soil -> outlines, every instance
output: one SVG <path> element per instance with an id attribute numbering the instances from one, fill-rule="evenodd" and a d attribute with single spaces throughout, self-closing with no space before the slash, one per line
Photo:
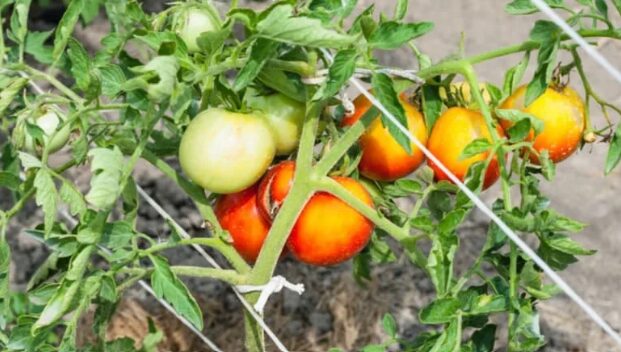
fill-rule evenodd
<path id="1" fill-rule="evenodd" d="M 373 270 L 373 280 L 363 287 L 354 281 L 350 263 L 329 268 L 315 268 L 284 258 L 278 266 L 278 273 L 294 283 L 304 283 L 307 291 L 301 296 L 288 291 L 273 295 L 266 308 L 267 322 L 291 351 L 323 351 L 337 346 L 351 352 L 370 342 L 380 342 L 384 337 L 380 321 L 384 313 L 392 313 L 397 320 L 401 337 L 414 337 L 424 329 L 417 321 L 418 310 L 430 301 L 433 291 L 431 283 L 404 258 Z M 617 329 L 621 329 L 621 297 L 618 293 L 621 284 L 621 263 L 615 255 L 620 246 L 621 210 L 621 169 L 604 178 L 603 170 L 606 148 L 602 143 L 585 148 L 558 167 L 556 181 L 543 187 L 555 209 L 591 225 L 576 239 L 599 252 L 595 256 L 584 258 L 561 275 Z M 534 21 L 532 17 L 511 17 L 503 12 L 504 2 L 493 0 L 464 1 L 460 0 L 419 0 L 411 4 L 410 19 L 435 21 L 435 31 L 419 41 L 420 48 L 437 60 L 455 52 L 462 31 L 466 33 L 465 52 L 473 54 L 525 40 Z M 545 351 L 612 351 L 615 345 L 568 299 L 563 295 L 538 305 L 542 319 L 542 328 L 549 341 Z M 137 285 L 126 297 L 109 331 L 109 336 L 142 336 L 147 315 L 152 318 L 166 334 L 168 342 L 161 350 L 182 351 L 203 351 L 205 346 L 182 327 Z M 219 282 L 189 279 L 188 283 L 203 309 L 206 321 L 204 333 L 225 351 L 243 351 L 243 326 L 240 305 L 230 289 Z M 41 213 L 31 202 L 11 224 L 8 232 L 13 255 L 12 277 L 14 289 L 23 289 L 28 279 L 49 253 L 44 246 L 26 235 L 25 230 L 40 223 Z M 136 180 L 192 235 L 203 235 L 202 220 L 196 210 L 176 185 L 145 164 L 140 164 L 135 173 Z M 474 212 L 461 233 L 462 243 L 457 267 L 466 265 L 482 245 L 488 222 L 481 213 Z M 588 59 L 584 59 L 594 88 L 609 100 L 620 102 L 621 86 L 609 79 L 605 72 Z M 139 229 L 157 238 L 166 238 L 169 233 L 166 223 L 146 203 L 140 208 Z M 501 83 L 503 72 L 520 57 L 507 57 L 476 67 L 482 79 Z M 382 62 L 401 68 L 415 68 L 412 54 L 405 50 L 382 53 Z M 204 260 L 188 248 L 165 253 L 173 264 L 205 265 Z M 92 27 L 76 35 L 94 49 L 107 24 L 100 20 Z M 621 62 L 621 46 L 612 42 L 604 45 L 601 52 L 613 62 Z M 389 13 L 393 11 L 393 2 L 375 2 L 377 8 Z M 0 206 L 5 210 L 12 201 L 0 188 Z M 164 1 L 150 0 L 144 6 L 151 10 L 160 10 Z M 493 187 L 483 196 L 488 203 L 499 194 Z M 85 174 L 75 172 L 69 176 L 81 178 L 81 186 L 88 183 Z M 593 109 L 595 120 L 604 125 L 597 109 Z M 374 2 L 360 0 L 359 8 Z M 252 1 L 251 6 L 265 6 Z M 85 331 L 81 338 L 89 339 Z"/>

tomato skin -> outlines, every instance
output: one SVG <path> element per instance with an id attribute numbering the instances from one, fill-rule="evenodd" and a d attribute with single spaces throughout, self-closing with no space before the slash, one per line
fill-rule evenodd
<path id="1" fill-rule="evenodd" d="M 173 20 L 173 29 L 185 43 L 189 52 L 192 53 L 200 51 L 197 40 L 203 32 L 210 32 L 218 30 L 221 26 L 221 21 L 217 13 L 211 9 L 204 6 L 195 4 L 195 5 L 184 6 L 180 7 Z"/>
<path id="2" fill-rule="evenodd" d="M 525 100 L 526 86 L 520 86 L 500 107 L 504 109 L 518 109 L 531 114 L 540 119 L 544 124 L 543 131 L 534 138 L 533 148 L 539 152 L 548 150 L 550 158 L 553 162 L 557 163 L 569 157 L 579 146 L 585 126 L 585 106 L 579 95 L 571 87 L 565 87 L 559 91 L 552 88 L 547 88 L 544 93 L 528 106 L 524 106 Z M 501 120 L 502 127 L 507 129 L 511 127 L 511 121 Z M 530 155 L 531 162 L 538 164 L 539 160 L 536 155 Z M 534 131 L 530 130 L 529 141 L 534 137 Z"/>
<path id="3" fill-rule="evenodd" d="M 262 96 L 253 94 L 249 94 L 246 99 L 248 107 L 258 110 L 263 112 L 272 131 L 276 142 L 276 151 L 277 155 L 286 155 L 292 153 L 298 146 L 303 122 L 305 117 L 306 109 L 305 105 L 285 96 L 285 95 L 278 93 L 266 96 Z"/>
<path id="4" fill-rule="evenodd" d="M 265 172 L 273 160 L 275 153 L 275 145 L 272 134 L 263 117 L 258 114 L 246 114 L 230 112 L 222 109 L 213 108 L 204 111 L 195 117 L 187 128 L 182 138 L 179 150 L 179 158 L 182 169 L 190 178 L 194 182 L 210 192 L 226 194 L 238 192 L 254 184 Z"/>
<path id="5" fill-rule="evenodd" d="M 278 210 L 281 206 L 293 183 L 293 179 L 295 171 L 295 161 L 284 161 L 270 168 L 259 184 L 258 199 L 258 204 L 259 210 L 266 220 L 272 221 Z"/>
<path id="6" fill-rule="evenodd" d="M 239 254 L 247 261 L 251 263 L 255 261 L 262 247 L 264 241 L 270 229 L 270 223 L 263 218 L 259 211 L 257 203 L 257 196 L 258 186 L 254 185 L 240 192 L 220 196 L 216 202 L 214 211 L 219 222 L 223 229 L 227 230 L 231 235 L 234 247 Z"/>
<path id="7" fill-rule="evenodd" d="M 362 152 L 362 156 L 359 166 L 360 173 L 370 179 L 381 181 L 393 181 L 408 175 L 417 169 L 423 162 L 425 158 L 423 152 L 411 142 L 412 154 L 408 154 L 394 139 L 387 128 L 383 126 L 380 115 L 370 124 L 364 134 L 360 137 L 359 142 Z M 400 99 L 408 120 L 409 131 L 425 146 L 427 142 L 427 131 L 422 114 L 402 95 Z M 372 104 L 362 93 L 354 100 L 355 112 L 343 119 L 342 126 L 349 126 L 358 121 L 370 108 Z"/>
<path id="8" fill-rule="evenodd" d="M 483 153 L 461 160 L 460 157 L 465 147 L 469 145 L 473 140 L 480 138 L 486 138 L 491 142 L 492 138 L 483 116 L 480 112 L 459 107 L 453 107 L 446 110 L 437 120 L 431 132 L 427 148 L 456 176 L 463 181 L 469 168 L 474 162 L 487 160 L 488 152 Z M 493 157 L 486 171 L 483 188 L 488 188 L 498 179 L 500 172 L 497 158 Z M 428 163 L 433 170 L 437 181 L 444 180 L 450 181 L 448 176 L 430 159 Z M 497 130 L 501 137 L 505 135 L 499 126 Z"/>
<path id="9" fill-rule="evenodd" d="M 48 110 L 38 116 L 28 119 L 28 122 L 37 126 L 43 130 L 43 144 L 48 146 L 50 154 L 59 151 L 67 142 L 71 132 L 71 126 L 65 124 L 57 133 L 56 130 L 63 120 L 63 116 L 52 110 Z M 25 151 L 35 154 L 41 154 L 43 150 L 41 146 L 38 145 L 33 137 L 24 131 L 24 142 L 23 147 Z M 55 133 L 52 139 L 51 137 Z"/>
<path id="10" fill-rule="evenodd" d="M 300 214 L 294 226 L 287 243 L 287 247 L 298 260 L 308 264 L 322 266 L 339 264 L 350 259 L 362 250 L 370 240 L 374 227 L 373 223 L 348 205 L 333 195 L 323 192 L 318 192 L 312 196 Z M 367 190 L 358 182 L 352 178 L 342 177 L 333 177 L 336 181 L 346 188 L 367 205 L 373 206 L 373 202 Z"/>

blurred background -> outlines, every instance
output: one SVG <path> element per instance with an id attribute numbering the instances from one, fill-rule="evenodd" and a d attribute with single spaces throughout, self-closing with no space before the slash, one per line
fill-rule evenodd
<path id="1" fill-rule="evenodd" d="M 433 291 L 431 283 L 403 257 L 395 263 L 374 269 L 373 280 L 362 287 L 353 280 L 350 263 L 330 268 L 309 267 L 286 258 L 279 264 L 278 271 L 292 282 L 303 282 L 308 289 L 303 296 L 288 292 L 273 295 L 266 309 L 267 322 L 292 351 L 326 351 L 330 346 L 352 351 L 371 342 L 379 342 L 384 338 L 380 321 L 384 313 L 391 313 L 397 319 L 401 336 L 414 337 L 424 329 L 417 321 L 418 310 L 430 301 Z M 556 181 L 544 185 L 544 191 L 552 201 L 552 207 L 589 225 L 583 233 L 574 238 L 598 253 L 571 266 L 561 275 L 617 329 L 621 329 L 621 261 L 617 252 L 621 249 L 621 167 L 606 177 L 603 172 L 607 145 L 598 143 L 586 147 L 558 166 Z M 538 16 L 514 17 L 503 12 L 507 1 L 491 0 L 411 0 L 408 18 L 436 22 L 435 30 L 417 41 L 418 46 L 436 61 L 457 52 L 462 32 L 465 37 L 465 54 L 471 55 L 524 41 Z M 613 343 L 567 297 L 560 296 L 539 305 L 543 333 L 550 339 L 545 351 L 606 351 L 615 349 Z M 129 292 L 110 328 L 111 336 L 132 336 L 137 338 L 147 330 L 146 316 L 153 318 L 170 338 L 162 350 L 179 351 L 201 351 L 205 348 L 195 337 L 161 309 L 153 299 L 137 287 Z M 239 305 L 229 288 L 220 283 L 202 280 L 189 280 L 189 284 L 205 312 L 206 324 L 205 335 L 226 351 L 241 351 L 243 344 L 243 324 Z M 33 203 L 11 225 L 9 234 L 13 251 L 13 285 L 20 290 L 47 255 L 45 247 L 26 236 L 24 230 L 37 224 L 42 216 Z M 136 171 L 136 179 L 191 234 L 202 234 L 200 215 L 180 190 L 148 165 L 142 163 Z M 489 221 L 476 210 L 460 233 L 462 240 L 458 263 L 468 263 L 483 244 Z M 583 56 L 586 71 L 596 92 L 611 102 L 621 104 L 621 85 L 612 79 L 590 59 Z M 63 12 L 62 1 L 40 0 L 37 9 L 33 11 L 32 27 L 40 30 L 53 28 Z M 520 60 L 520 55 L 501 58 L 476 66 L 480 80 L 500 85 L 505 71 Z M 155 237 L 167 238 L 168 225 L 146 204 L 140 211 L 140 230 Z M 102 15 L 88 28 L 79 30 L 76 36 L 94 51 L 109 26 Z M 396 67 L 414 69 L 417 63 L 408 49 L 380 53 L 382 63 Z M 188 249 L 171 251 L 166 254 L 174 264 L 205 265 L 204 260 Z M 621 66 L 621 43 L 602 41 L 598 49 L 614 64 Z M 374 3 L 379 10 L 392 14 L 394 1 L 359 0 L 358 10 Z M 144 8 L 150 11 L 159 11 L 167 6 L 165 0 L 144 0 Z M 498 189 L 493 188 L 482 195 L 489 204 L 499 195 Z M 597 106 L 591 112 L 597 126 L 603 126 L 604 122 Z M 88 186 L 88 173 L 76 172 L 71 176 Z M 241 6 L 262 7 L 267 3 L 242 0 Z M 11 201 L 0 193 L 0 202 L 3 208 Z M 573 87 L 582 92 L 580 81 L 573 76 Z M 84 341 L 91 337 L 86 328 L 81 334 Z M 218 6 L 225 12 L 228 4 L 217 1 Z M 504 351 L 504 345 L 500 342 L 497 350 Z M 507 319 L 499 316 L 499 324 Z"/>

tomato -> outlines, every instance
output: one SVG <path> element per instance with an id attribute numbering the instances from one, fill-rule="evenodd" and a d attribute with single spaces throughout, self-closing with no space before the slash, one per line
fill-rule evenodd
<path id="1" fill-rule="evenodd" d="M 173 29 L 185 43 L 188 50 L 191 53 L 200 51 L 197 41 L 201 34 L 218 30 L 221 26 L 221 21 L 216 11 L 206 5 L 193 4 L 195 5 L 189 5 L 181 6 L 174 16 L 173 23 Z"/>
<path id="2" fill-rule="evenodd" d="M 259 209 L 262 214 L 268 221 L 272 220 L 281 206 L 292 185 L 295 169 L 295 162 L 291 161 L 284 161 L 273 167 L 266 173 L 259 185 L 258 198 L 258 203 Z"/>
<path id="3" fill-rule="evenodd" d="M 270 223 L 263 218 L 259 211 L 257 203 L 257 196 L 258 186 L 254 185 L 249 188 L 236 193 L 220 196 L 216 202 L 214 210 L 217 218 L 222 228 L 228 231 L 231 235 L 234 247 L 241 256 L 249 262 L 254 262 L 258 255 L 266 238 L 270 228 Z"/>
<path id="4" fill-rule="evenodd" d="M 477 161 L 485 161 L 488 157 L 488 152 L 481 153 L 465 159 L 460 158 L 463 151 L 474 139 L 485 138 L 491 142 L 492 138 L 483 116 L 480 112 L 460 107 L 453 107 L 445 111 L 438 119 L 433 127 L 429 138 L 428 149 L 456 176 L 463 181 L 470 166 Z M 484 180 L 484 188 L 491 186 L 498 178 L 500 173 L 498 163 L 496 157 L 494 157 L 487 168 Z M 449 180 L 447 175 L 439 169 L 439 167 L 429 159 L 428 164 L 433 170 L 437 180 Z M 504 135 L 501 129 L 497 128 L 499 135 Z"/>
<path id="5" fill-rule="evenodd" d="M 585 120 L 585 109 L 584 104 L 579 95 L 571 87 L 565 87 L 561 89 L 547 88 L 544 93 L 528 106 L 524 106 L 525 100 L 526 86 L 520 86 L 500 107 L 504 109 L 518 109 L 533 115 L 542 121 L 544 125 L 542 132 L 534 138 L 534 149 L 540 152 L 547 150 L 552 161 L 559 162 L 570 156 L 577 148 L 584 132 Z M 510 127 L 511 123 L 505 120 L 501 122 L 505 129 Z M 536 155 L 531 155 L 530 160 L 535 163 L 539 163 Z M 530 132 L 530 140 L 534 137 L 534 131 Z"/>
<path id="6" fill-rule="evenodd" d="M 38 126 L 43 131 L 43 135 L 42 139 L 43 145 L 49 147 L 49 153 L 53 153 L 61 149 L 68 141 L 71 131 L 71 126 L 65 124 L 60 130 L 56 131 L 63 120 L 63 117 L 53 110 L 47 110 L 42 113 L 28 119 L 27 122 Z M 43 148 L 30 134 L 24 133 L 23 145 L 25 151 L 32 153 L 41 154 Z"/>
<path id="7" fill-rule="evenodd" d="M 202 112 L 194 118 L 187 128 L 180 143 L 179 154 L 181 167 L 191 180 L 210 192 L 219 193 L 234 193 L 249 187 L 257 181 L 265 172 L 274 158 L 276 148 L 271 131 L 264 118 L 259 114 L 245 114 L 232 112 L 217 108 L 212 108 Z"/>
<path id="8" fill-rule="evenodd" d="M 246 99 L 247 104 L 250 108 L 262 111 L 265 115 L 275 137 L 277 153 L 279 155 L 288 155 L 298 147 L 302 126 L 306 111 L 305 105 L 285 96 L 285 95 L 278 93 L 265 96 L 253 94 L 249 94 Z"/>
<path id="9" fill-rule="evenodd" d="M 294 226 L 287 243 L 287 247 L 296 258 L 304 263 L 321 266 L 338 264 L 348 260 L 357 254 L 366 246 L 370 239 L 374 228 L 373 223 L 347 204 L 331 194 L 320 192 L 313 195 L 301 212 Z M 373 206 L 373 202 L 367 190 L 358 182 L 352 178 L 342 177 L 334 177 L 334 179 L 367 205 Z"/>
<path id="10" fill-rule="evenodd" d="M 416 170 L 424 162 L 424 153 L 411 142 L 412 154 L 410 154 L 397 143 L 382 122 L 378 115 L 358 141 L 362 151 L 362 156 L 359 166 L 361 174 L 373 180 L 386 181 L 393 181 L 409 174 Z M 408 129 L 421 143 L 426 144 L 427 140 L 427 131 L 423 117 L 416 107 L 407 101 L 403 94 L 400 99 L 408 120 Z M 363 94 L 354 99 L 355 113 L 345 117 L 342 123 L 345 126 L 353 125 L 368 111 L 372 104 Z"/>

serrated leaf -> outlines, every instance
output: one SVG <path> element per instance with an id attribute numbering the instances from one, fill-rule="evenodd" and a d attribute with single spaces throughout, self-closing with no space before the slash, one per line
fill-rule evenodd
<path id="1" fill-rule="evenodd" d="M 530 59 L 530 51 L 527 51 L 524 55 L 518 64 L 507 71 L 504 78 L 503 89 L 504 94 L 507 96 L 511 95 L 520 84 L 528 66 Z"/>
<path id="2" fill-rule="evenodd" d="M 64 281 L 49 301 L 39 316 L 37 320 L 32 326 L 33 333 L 35 333 L 40 329 L 51 325 L 59 320 L 68 312 L 75 297 L 80 290 L 81 282 L 77 281 L 73 282 L 69 281 Z"/>
<path id="3" fill-rule="evenodd" d="M 25 52 L 31 55 L 39 62 L 45 64 L 51 64 L 53 61 L 52 55 L 53 47 L 49 45 L 44 45 L 53 32 L 53 30 L 49 31 L 40 32 L 36 31 L 30 31 L 27 35 L 25 43 Z"/>
<path id="4" fill-rule="evenodd" d="M 397 20 L 401 20 L 405 17 L 407 13 L 409 0 L 398 0 L 396 5 L 394 19 Z"/>
<path id="5" fill-rule="evenodd" d="M 18 44 L 24 44 L 26 36 L 28 32 L 28 18 L 31 0 L 16 0 L 13 6 L 13 10 L 10 21 L 10 29 L 11 29 L 9 38 Z"/>
<path id="6" fill-rule="evenodd" d="M 83 91 L 86 91 L 89 87 L 91 79 L 89 74 L 90 70 L 90 59 L 86 51 L 80 42 L 73 38 L 69 38 L 67 44 L 68 45 L 67 54 L 71 63 L 71 72 L 78 88 Z"/>
<path id="7" fill-rule="evenodd" d="M 237 76 L 233 88 L 235 91 L 239 91 L 247 86 L 256 78 L 266 62 L 276 54 L 276 50 L 281 43 L 263 38 L 258 38 L 253 44 L 251 48 L 249 60 L 240 71 Z"/>
<path id="8" fill-rule="evenodd" d="M 388 76 L 382 73 L 375 73 L 372 77 L 372 81 L 373 91 L 376 97 L 384 106 L 396 119 L 399 124 L 404 127 L 406 131 L 409 131 L 408 122 L 402 105 L 393 86 L 392 81 Z M 387 128 L 391 135 L 408 154 L 412 153 L 411 143 L 409 137 L 400 129 L 386 116 L 383 113 L 381 116 L 383 125 Z"/>
<path id="9" fill-rule="evenodd" d="M 439 86 L 432 84 L 427 84 L 422 86 L 423 102 L 423 111 L 426 125 L 428 130 L 431 130 L 433 127 L 442 110 L 443 103 L 442 102 L 439 91 Z"/>
<path id="10" fill-rule="evenodd" d="M 614 170 L 621 160 L 621 123 L 617 125 L 617 126 L 611 140 L 607 155 L 605 169 L 605 174 L 608 174 Z"/>
<path id="11" fill-rule="evenodd" d="M 22 182 L 19 177 L 11 173 L 2 171 L 1 173 L 0 171 L 0 188 L 3 187 L 7 188 L 11 190 L 15 190 L 20 186 Z"/>
<path id="12" fill-rule="evenodd" d="M 102 93 L 109 97 L 114 97 L 120 93 L 122 85 L 126 80 L 125 75 L 122 70 L 118 65 L 112 64 L 108 64 L 98 68 L 101 82 Z"/>
<path id="13" fill-rule="evenodd" d="M 123 155 L 117 147 L 113 149 L 101 148 L 96 148 L 89 151 L 88 155 L 92 158 L 91 169 L 92 173 L 91 184 L 91 188 L 85 198 L 87 202 L 97 209 L 109 209 L 115 202 L 120 192 L 121 177 L 124 161 Z"/>
<path id="14" fill-rule="evenodd" d="M 58 60 L 64 51 L 77 23 L 84 4 L 84 0 L 71 0 L 60 21 L 55 31 L 54 46 L 52 56 L 54 61 L 58 61 Z"/>
<path id="15" fill-rule="evenodd" d="M 348 34 L 340 33 L 335 30 L 324 27 L 320 20 L 302 16 L 298 17 L 294 17 L 293 12 L 293 6 L 286 4 L 273 7 L 268 15 L 257 24 L 257 35 L 265 38 L 290 44 L 313 47 L 328 48 L 344 48 L 354 43 L 357 38 Z"/>
<path id="16" fill-rule="evenodd" d="M 595 250 L 591 250 L 585 249 L 582 245 L 565 235 L 558 234 L 545 238 L 546 243 L 552 248 L 565 253 L 575 255 L 591 255 L 597 252 Z"/>
<path id="17" fill-rule="evenodd" d="M 388 313 L 384 315 L 382 322 L 384 330 L 388 335 L 394 338 L 397 334 L 397 324 L 394 317 L 390 314 L 388 314 Z"/>
<path id="18" fill-rule="evenodd" d="M 90 261 L 90 259 L 95 247 L 92 244 L 83 248 L 73 257 L 71 261 L 65 277 L 66 280 L 77 281 L 81 280 L 86 270 L 86 268 Z"/>
<path id="19" fill-rule="evenodd" d="M 59 193 L 62 201 L 66 203 L 69 207 L 70 213 L 75 216 L 82 216 L 86 210 L 86 204 L 82 195 L 75 187 L 74 185 L 69 183 L 68 181 L 63 182 Z"/>
<path id="20" fill-rule="evenodd" d="M 556 167 L 553 161 L 550 159 L 548 150 L 542 150 L 538 158 L 538 160 L 541 165 L 541 170 L 543 175 L 546 179 L 550 181 L 554 179 L 556 170 Z"/>
<path id="21" fill-rule="evenodd" d="M 386 49 L 386 50 L 399 48 L 409 41 L 425 34 L 433 29 L 433 23 L 429 22 L 411 23 L 401 23 L 394 21 L 387 21 L 380 24 L 378 28 L 372 33 L 368 41 L 370 47 L 378 49 Z"/>
<path id="22" fill-rule="evenodd" d="M 19 94 L 28 83 L 28 79 L 24 78 L 17 78 L 13 80 L 12 79 L 11 83 L 0 91 L 0 116 L 4 116 L 4 112 L 10 105 L 14 101 L 15 97 Z"/>
<path id="23" fill-rule="evenodd" d="M 514 143 L 522 141 L 526 139 L 529 135 L 531 128 L 531 124 L 529 119 L 523 119 L 512 125 L 508 130 L 507 128 L 507 133 L 509 136 L 509 142 Z"/>
<path id="24" fill-rule="evenodd" d="M 313 97 L 314 102 L 320 100 L 335 96 L 340 91 L 347 81 L 351 78 L 355 71 L 356 65 L 356 61 L 358 57 L 358 53 L 353 49 L 351 50 L 344 50 L 340 51 L 335 55 L 334 60 L 329 69 L 328 76 L 326 83 L 319 88 Z"/>
<path id="25" fill-rule="evenodd" d="M 34 186 L 36 190 L 36 204 L 42 208 L 44 215 L 44 226 L 46 235 L 50 234 L 56 217 L 57 205 L 57 191 L 51 174 L 45 169 L 39 169 L 34 180 Z"/>
<path id="26" fill-rule="evenodd" d="M 184 317 L 201 331 L 203 328 L 203 322 L 202 313 L 196 301 L 182 281 L 178 279 L 176 275 L 171 271 L 168 263 L 161 257 L 150 255 L 150 258 L 154 266 L 154 270 L 151 279 L 152 285 L 157 297 L 170 303 L 177 313 Z"/>

